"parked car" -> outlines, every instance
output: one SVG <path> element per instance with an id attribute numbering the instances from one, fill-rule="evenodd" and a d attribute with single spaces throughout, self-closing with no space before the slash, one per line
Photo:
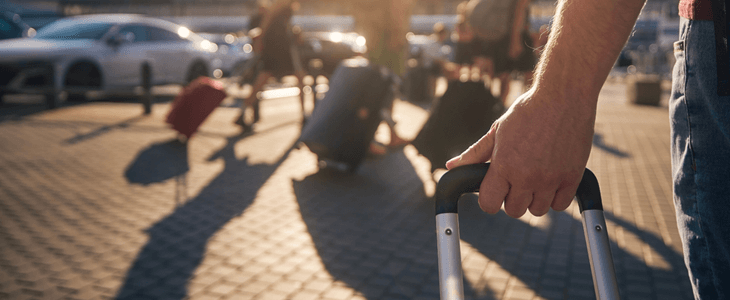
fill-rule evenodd
<path id="1" fill-rule="evenodd" d="M 300 46 L 302 59 L 310 74 L 319 75 L 329 77 L 342 60 L 364 54 L 366 47 L 366 43 L 365 38 L 355 33 L 327 32 L 302 32 L 300 38 L 301 42 Z"/>
<path id="2" fill-rule="evenodd" d="M 23 21 L 19 15 L 15 13 L 8 11 L 0 11 L 0 40 L 16 38 L 27 37 L 32 37 L 36 34 L 36 30 Z"/>
<path id="3" fill-rule="evenodd" d="M 200 76 L 212 76 L 210 62 L 215 49 L 214 44 L 182 26 L 164 20 L 131 14 L 98 14 L 64 18 L 53 22 L 39 29 L 35 37 L 0 41 L 0 95 L 14 93 L 46 95 L 47 105 L 50 109 L 56 106 L 65 92 L 69 100 L 84 100 L 88 91 L 99 91 L 105 94 L 139 94 L 138 87 L 149 93 L 151 86 L 169 84 L 186 84 Z M 151 103 L 143 102 L 147 111 Z"/>
<path id="4" fill-rule="evenodd" d="M 214 77 L 218 78 L 230 76 L 231 74 L 237 67 L 241 67 L 245 62 L 253 56 L 250 39 L 246 38 L 239 38 L 231 34 L 203 33 L 199 33 L 200 36 L 216 44 L 216 51 L 212 63 L 214 70 Z"/>

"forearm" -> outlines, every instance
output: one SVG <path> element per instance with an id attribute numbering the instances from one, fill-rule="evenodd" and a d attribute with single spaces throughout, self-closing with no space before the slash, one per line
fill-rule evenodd
<path id="1" fill-rule="evenodd" d="M 595 111 L 598 94 L 626 41 L 644 4 L 644 0 L 561 0 L 558 6 L 552 30 L 547 45 L 538 65 L 535 80 L 534 92 L 538 94 L 551 95 L 552 101 L 566 101 L 568 105 L 577 105 L 588 110 Z"/>

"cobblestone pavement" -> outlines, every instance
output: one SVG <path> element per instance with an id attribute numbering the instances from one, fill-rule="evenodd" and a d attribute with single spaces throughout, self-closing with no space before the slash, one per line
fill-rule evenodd
<path id="1" fill-rule="evenodd" d="M 175 133 L 163 123 L 169 104 L 155 104 L 152 116 L 142 116 L 139 104 L 102 102 L 68 105 L 52 111 L 33 110 L 34 106 L 14 105 L 0 109 L 0 299 L 438 299 L 438 279 L 432 199 L 434 185 L 428 161 L 411 146 L 383 156 L 368 158 L 354 176 L 318 170 L 316 157 L 305 149 L 294 148 L 300 130 L 299 109 L 295 99 L 269 99 L 262 104 L 262 122 L 253 135 L 241 135 L 232 122 L 236 109 L 219 107 L 185 147 L 175 141 Z M 683 262 L 671 198 L 667 107 L 639 107 L 625 104 L 624 88 L 618 84 L 609 84 L 602 93 L 592 154 L 589 163 L 601 184 L 620 288 L 624 299 L 691 299 L 691 291 Z M 469 299 L 594 299 L 592 280 L 577 206 L 539 218 L 528 216 L 518 219 L 481 213 L 474 201 L 462 201 L 461 220 L 466 293 Z M 406 137 L 414 137 L 427 117 L 425 109 L 397 101 L 398 130 Z"/>

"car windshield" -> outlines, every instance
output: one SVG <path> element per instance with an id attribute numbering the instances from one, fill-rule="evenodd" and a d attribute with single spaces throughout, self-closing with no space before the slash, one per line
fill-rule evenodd
<path id="1" fill-rule="evenodd" d="M 35 37 L 41 39 L 65 39 L 69 40 L 78 39 L 101 39 L 106 32 L 116 24 L 105 22 L 86 22 L 75 20 L 60 20 L 43 27 L 38 31 Z"/>

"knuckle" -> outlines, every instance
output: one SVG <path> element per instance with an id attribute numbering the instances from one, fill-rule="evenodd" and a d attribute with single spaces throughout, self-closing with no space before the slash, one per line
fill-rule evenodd
<path id="1" fill-rule="evenodd" d="M 480 193 L 479 196 L 478 203 L 481 210 L 489 214 L 494 214 L 498 213 L 505 199 L 501 198 L 495 194 L 491 193 Z"/>

